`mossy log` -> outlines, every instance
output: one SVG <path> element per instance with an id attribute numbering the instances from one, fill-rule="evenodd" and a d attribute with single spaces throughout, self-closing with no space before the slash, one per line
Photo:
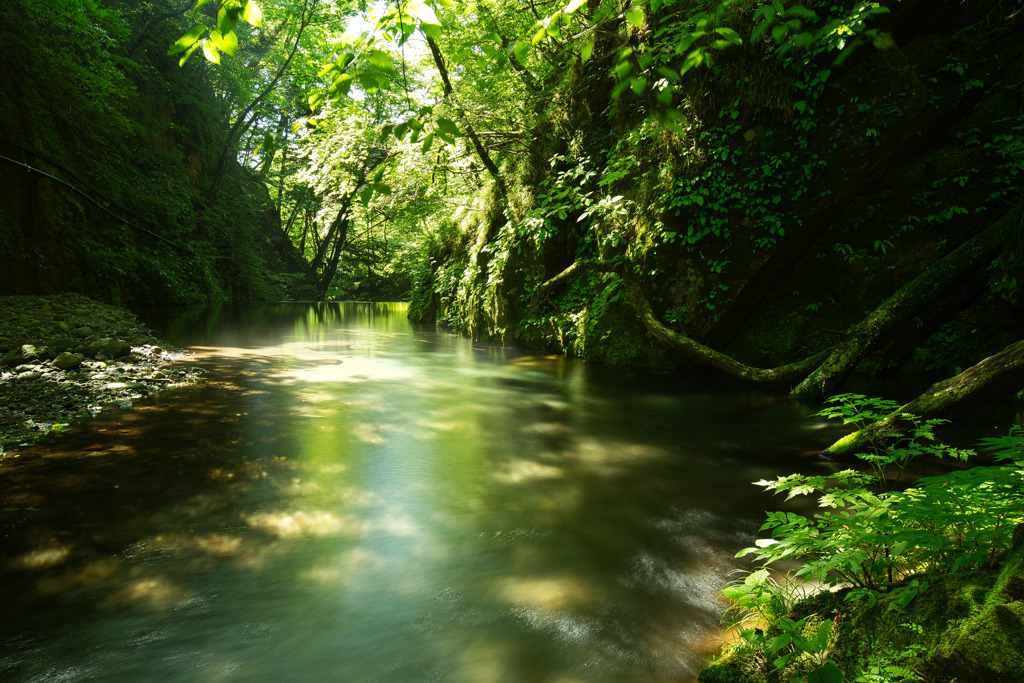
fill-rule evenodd
<path id="1" fill-rule="evenodd" d="M 905 416 L 909 415 L 924 419 L 936 418 L 954 420 L 970 414 L 1021 389 L 1024 384 L 1024 340 L 1021 340 L 955 376 L 936 383 L 915 399 L 883 418 L 841 439 L 824 451 L 824 456 L 839 460 L 849 459 L 858 453 L 867 452 L 897 441 L 913 428 L 913 423 Z"/>
<path id="2" fill-rule="evenodd" d="M 921 311 L 960 285 L 981 267 L 991 261 L 1003 247 L 1003 239 L 1008 225 L 1016 221 L 1014 210 L 933 264 L 887 299 L 861 322 L 849 329 L 843 342 L 791 392 L 794 396 L 803 399 L 819 401 L 837 392 L 861 360 L 877 348 Z"/>

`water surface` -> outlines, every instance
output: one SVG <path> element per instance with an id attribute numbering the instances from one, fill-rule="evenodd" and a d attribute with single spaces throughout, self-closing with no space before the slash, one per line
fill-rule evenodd
<path id="1" fill-rule="evenodd" d="M 7 681 L 420 681 L 487 682 L 692 681 L 720 635 L 718 592 L 737 563 L 734 552 L 752 542 L 766 507 L 775 507 L 748 482 L 810 466 L 800 453 L 829 444 L 834 435 L 811 430 L 806 408 L 713 379 L 619 369 L 532 355 L 410 325 L 400 304 L 293 304 L 175 315 L 159 321 L 159 333 L 197 349 L 189 363 L 208 369 L 207 381 L 100 415 L 59 440 L 0 463 L 0 600 L 5 606 L 0 633 L 0 678 Z"/>

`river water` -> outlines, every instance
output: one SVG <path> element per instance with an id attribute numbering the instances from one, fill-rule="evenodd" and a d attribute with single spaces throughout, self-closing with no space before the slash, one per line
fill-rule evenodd
<path id="1" fill-rule="evenodd" d="M 815 466 L 804 454 L 829 444 L 835 436 L 806 417 L 809 410 L 766 392 L 722 384 L 721 379 L 612 368 L 532 355 L 409 324 L 402 304 L 274 304 L 154 320 L 160 334 L 197 352 L 187 363 L 207 369 L 207 381 L 109 411 L 49 444 L 26 451 L 0 466 L 0 605 L 0 680 L 9 681 L 418 681 L 488 682 L 692 681 L 720 638 L 718 593 L 773 502 L 749 482 Z"/>

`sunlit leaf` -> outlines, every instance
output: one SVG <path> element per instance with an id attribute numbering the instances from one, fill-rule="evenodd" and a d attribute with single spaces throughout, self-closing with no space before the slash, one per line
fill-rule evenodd
<path id="1" fill-rule="evenodd" d="M 206 59 L 211 62 L 218 64 L 220 64 L 220 57 L 218 52 L 212 42 L 208 41 L 203 44 L 203 52 Z"/>
<path id="2" fill-rule="evenodd" d="M 245 5 L 242 14 L 242 19 L 254 27 L 262 27 L 262 21 L 263 15 L 261 9 L 255 0 L 248 0 Z"/>
<path id="3" fill-rule="evenodd" d="M 380 50 L 373 50 L 368 53 L 367 58 L 370 64 L 379 68 L 390 71 L 394 69 L 393 61 L 390 55 Z"/>
<path id="4" fill-rule="evenodd" d="M 179 60 L 179 67 L 182 66 L 196 49 L 199 48 L 202 43 L 198 41 L 193 44 Z"/>
<path id="5" fill-rule="evenodd" d="M 576 11 L 588 1 L 586 0 L 573 0 L 563 8 L 562 13 L 570 14 Z"/>
<path id="6" fill-rule="evenodd" d="M 628 23 L 638 29 L 643 28 L 643 12 L 639 9 L 633 9 L 625 13 L 625 18 Z"/>
<path id="7" fill-rule="evenodd" d="M 211 37 L 215 45 L 220 51 L 225 53 L 233 57 L 238 47 L 238 41 L 237 36 L 233 30 L 226 34 L 222 34 L 216 29 L 211 32 Z"/>
<path id="8" fill-rule="evenodd" d="M 191 29 L 177 40 L 168 51 L 168 55 L 176 54 L 184 51 L 193 46 L 195 42 L 209 30 L 205 24 L 198 24 Z"/>

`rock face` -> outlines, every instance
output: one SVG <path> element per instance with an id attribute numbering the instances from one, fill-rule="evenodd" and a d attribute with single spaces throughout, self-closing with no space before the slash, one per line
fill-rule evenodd
<path id="1" fill-rule="evenodd" d="M 230 154 L 221 179 L 225 194 L 209 193 L 225 132 L 221 123 L 228 112 L 195 59 L 181 67 L 166 55 L 167 47 L 192 26 L 187 17 L 128 6 L 113 12 L 94 3 L 43 3 L 7 2 L 0 4 L 0 23 L 4 28 L 4 59 L 0 61 L 0 155 L 21 164 L 0 163 L 0 294 L 48 294 L 77 290 L 106 300 L 134 305 L 187 304 L 207 301 L 299 298 L 307 279 L 307 265 L 281 229 L 281 220 L 263 182 Z M 68 321 L 67 329 L 87 338 L 101 325 Z M 295 288 L 275 282 L 271 273 L 296 273 Z M 226 195 L 243 201 L 226 203 Z M 180 106 L 183 97 L 192 104 Z M 212 245 L 192 248 L 198 242 Z"/>

